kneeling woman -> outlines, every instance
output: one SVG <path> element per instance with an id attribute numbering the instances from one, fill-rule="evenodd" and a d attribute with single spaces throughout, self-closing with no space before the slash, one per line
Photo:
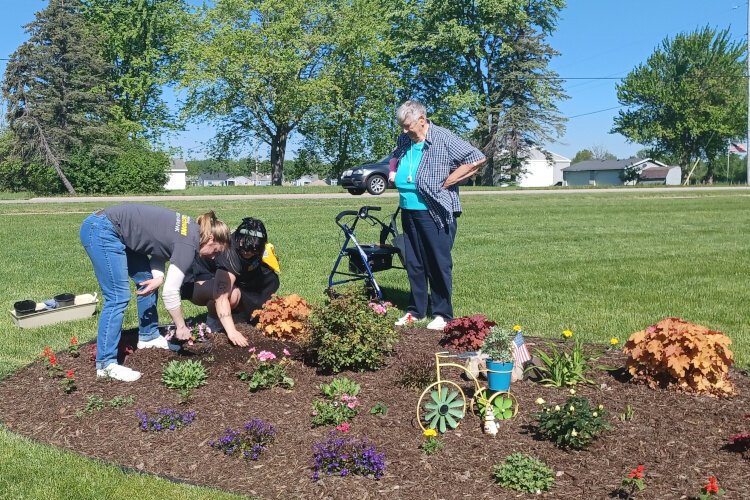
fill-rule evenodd
<path id="1" fill-rule="evenodd" d="M 184 283 L 181 290 L 181 297 L 197 305 L 208 306 L 207 325 L 214 331 L 223 328 L 231 342 L 238 346 L 244 347 L 248 345 L 247 341 L 236 329 L 232 313 L 247 319 L 254 310 L 259 309 L 279 288 L 279 265 L 273 246 L 269 243 L 265 226 L 260 220 L 248 217 L 243 220 L 231 238 L 231 246 L 214 260 L 197 258 L 192 267 L 193 281 Z"/>
<path id="2" fill-rule="evenodd" d="M 117 363 L 118 348 L 125 311 L 131 297 L 129 277 L 137 286 L 137 307 L 139 319 L 139 349 L 154 347 L 168 349 L 167 340 L 158 333 L 157 290 L 164 283 L 163 302 L 175 325 L 177 339 L 189 339 L 191 334 L 185 323 L 180 304 L 180 288 L 196 254 L 209 258 L 216 256 L 227 247 L 230 237 L 228 227 L 211 212 L 202 215 L 195 221 L 189 216 L 161 207 L 133 204 L 123 204 L 96 211 L 85 219 L 80 230 L 80 239 L 91 260 L 104 300 L 98 326 L 96 364 L 98 377 L 107 377 L 128 382 L 140 379 L 140 373 Z M 165 278 L 164 270 L 167 259 L 171 262 Z"/>

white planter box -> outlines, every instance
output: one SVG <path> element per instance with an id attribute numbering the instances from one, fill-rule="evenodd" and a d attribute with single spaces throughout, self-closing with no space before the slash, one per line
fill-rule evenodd
<path id="1" fill-rule="evenodd" d="M 61 322 L 82 319 L 91 316 L 95 312 L 98 301 L 96 292 L 95 294 L 87 294 L 77 295 L 74 301 L 74 305 L 52 309 L 46 309 L 45 303 L 37 303 L 35 312 L 20 316 L 17 315 L 13 308 L 10 312 L 15 324 L 21 328 L 35 328 Z"/>

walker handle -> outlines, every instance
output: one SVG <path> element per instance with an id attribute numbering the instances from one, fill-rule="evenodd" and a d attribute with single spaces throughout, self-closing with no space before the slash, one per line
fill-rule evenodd
<path id="1" fill-rule="evenodd" d="M 336 223 L 340 223 L 339 222 L 343 217 L 352 216 L 359 216 L 359 212 L 351 210 L 346 210 L 341 212 L 337 215 L 335 219 Z"/>

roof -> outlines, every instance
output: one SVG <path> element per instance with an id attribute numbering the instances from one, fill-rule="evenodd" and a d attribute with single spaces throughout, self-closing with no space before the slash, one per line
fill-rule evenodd
<path id="1" fill-rule="evenodd" d="M 570 162 L 570 159 L 556 153 L 552 152 L 548 150 L 541 150 L 538 148 L 533 148 L 529 150 L 528 160 L 542 160 L 546 161 L 546 157 L 542 151 L 547 151 L 551 154 L 553 162 Z"/>
<path id="2" fill-rule="evenodd" d="M 624 170 L 626 167 L 639 165 L 645 162 L 652 161 L 649 159 L 641 159 L 634 157 L 621 160 L 588 160 L 579 162 L 571 165 L 561 170 L 568 172 L 577 171 L 608 170 Z"/>
<path id="3" fill-rule="evenodd" d="M 218 173 L 206 173 L 199 175 L 199 179 L 203 180 L 214 181 L 224 181 L 230 178 L 229 174 L 222 172 Z"/>
<path id="4" fill-rule="evenodd" d="M 170 158 L 169 163 L 169 172 L 186 172 L 188 171 L 185 160 L 181 159 L 174 158 Z"/>
<path id="5" fill-rule="evenodd" d="M 662 180 L 666 179 L 668 173 L 672 167 L 653 167 L 642 170 L 639 176 L 641 180 Z"/>

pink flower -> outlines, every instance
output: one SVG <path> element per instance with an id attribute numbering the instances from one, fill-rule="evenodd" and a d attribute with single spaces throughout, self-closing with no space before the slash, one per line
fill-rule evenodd
<path id="1" fill-rule="evenodd" d="M 253 353 L 257 350 L 256 349 L 255 347 L 252 347 L 248 349 L 248 352 Z"/>
<path id="2" fill-rule="evenodd" d="M 290 352 L 285 348 L 284 350 L 283 348 L 283 354 L 286 356 L 290 356 Z"/>
<path id="3" fill-rule="evenodd" d="M 347 403 L 347 407 L 351 409 L 354 409 L 357 405 L 357 403 L 352 401 L 352 402 Z"/>
<path id="4" fill-rule="evenodd" d="M 277 358 L 276 357 L 272 352 L 266 351 L 261 351 L 258 355 L 258 359 L 261 361 L 269 361 Z"/>
<path id="5" fill-rule="evenodd" d="M 336 429 L 340 431 L 345 433 L 349 432 L 350 428 L 350 424 L 348 422 L 344 422 L 336 426 Z"/>

